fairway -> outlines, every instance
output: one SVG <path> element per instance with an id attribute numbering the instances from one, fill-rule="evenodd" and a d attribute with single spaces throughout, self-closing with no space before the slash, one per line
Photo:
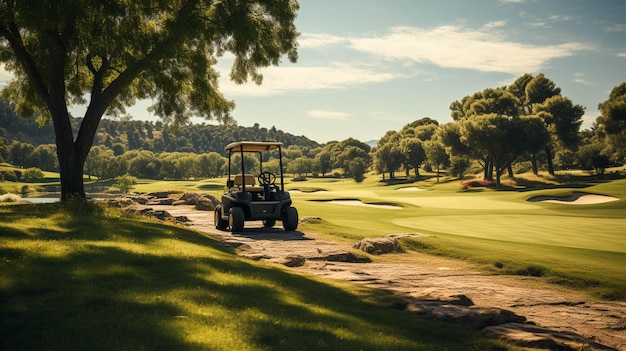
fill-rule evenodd
<path id="1" fill-rule="evenodd" d="M 395 219 L 393 223 L 413 230 L 504 241 L 583 249 L 626 253 L 623 234 L 626 227 L 626 219 L 618 219 L 583 217 L 571 217 L 563 215 L 542 215 L 537 213 L 522 215 L 482 215 L 430 216 Z"/>
<path id="2" fill-rule="evenodd" d="M 507 263 L 501 271 L 506 273 L 525 272 L 528 266 L 541 266 L 541 275 L 555 275 L 574 285 L 599 285 L 609 288 L 597 293 L 615 298 L 626 298 L 626 230 L 626 180 L 617 180 L 583 188 L 564 188 L 530 191 L 498 191 L 490 189 L 463 191 L 459 183 L 425 184 L 418 183 L 389 186 L 374 182 L 359 184 L 346 181 L 333 183 L 312 179 L 305 182 L 291 184 L 292 188 L 319 190 L 294 192 L 293 196 L 301 215 L 320 217 L 329 223 L 326 227 L 310 229 L 352 239 L 400 233 L 420 233 L 432 235 L 432 239 L 427 240 L 428 252 L 477 262 L 488 265 Z M 613 196 L 615 201 L 602 203 L 584 202 L 574 205 L 568 203 L 532 202 L 527 200 L 537 196 L 567 197 L 577 193 Z M 350 200 L 341 206 L 332 200 Z"/>

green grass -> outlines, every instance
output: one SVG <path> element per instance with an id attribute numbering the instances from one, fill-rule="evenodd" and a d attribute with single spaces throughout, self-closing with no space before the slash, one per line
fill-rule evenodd
<path id="1" fill-rule="evenodd" d="M 462 326 L 430 321 L 397 309 L 398 300 L 382 292 L 357 287 L 353 285 L 326 282 L 288 272 L 275 266 L 239 258 L 220 243 L 189 230 L 122 214 L 116 209 L 70 202 L 58 204 L 0 206 L 0 348 L 6 350 L 330 350 L 519 350 L 512 346 L 488 339 Z"/>
<path id="2" fill-rule="evenodd" d="M 586 184 L 577 183 L 575 188 L 532 185 L 540 190 L 506 190 L 481 189 L 477 191 L 463 191 L 459 181 L 438 184 L 428 181 L 390 185 L 373 181 L 358 184 L 348 181 L 332 183 L 318 182 L 315 178 L 296 186 L 311 189 L 324 188 L 324 192 L 299 192 L 292 195 L 301 216 L 315 216 L 324 219 L 320 224 L 304 224 L 301 229 L 357 240 L 364 237 L 416 232 L 433 235 L 426 239 L 412 239 L 413 243 L 405 242 L 407 246 L 418 250 L 480 263 L 491 269 L 496 265 L 502 267 L 494 270 L 501 273 L 543 276 L 549 281 L 577 288 L 603 298 L 626 300 L 626 241 L 624 237 L 626 225 L 626 179 L 601 182 L 589 182 L 586 176 Z M 529 198 L 540 195 L 567 196 L 574 192 L 582 192 L 614 196 L 620 200 L 603 204 L 575 205 L 529 202 Z M 366 203 L 383 203 L 401 206 L 403 210 L 381 209 L 340 205 L 319 201 L 345 198 L 358 199 Z"/>

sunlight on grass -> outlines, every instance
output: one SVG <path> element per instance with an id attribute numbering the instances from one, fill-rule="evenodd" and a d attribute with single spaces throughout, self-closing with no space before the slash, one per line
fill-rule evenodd
<path id="1" fill-rule="evenodd" d="M 626 298 L 626 243 L 623 239 L 623 230 L 626 226 L 626 178 L 586 187 L 545 189 L 532 191 L 497 191 L 486 189 L 476 192 L 460 192 L 460 183 L 428 184 L 417 182 L 388 186 L 373 182 L 359 185 L 347 183 L 323 183 L 316 180 L 307 181 L 306 186 L 312 188 L 325 186 L 329 191 L 316 193 L 297 193 L 292 195 L 301 215 L 322 218 L 318 224 L 302 224 L 304 230 L 358 240 L 370 236 L 376 237 L 394 233 L 421 233 L 434 234 L 441 239 L 432 243 L 428 252 L 483 263 L 506 262 L 509 268 L 506 272 L 516 274 L 535 264 L 545 267 L 542 274 L 551 277 L 550 281 L 563 281 L 585 291 L 586 282 L 603 297 Z M 572 205 L 531 202 L 526 201 L 535 196 L 570 196 L 574 191 L 613 196 L 621 200 L 602 204 Z M 396 203 L 404 205 L 401 211 L 391 211 L 354 206 L 339 206 L 322 202 L 343 197 L 364 201 Z M 430 187 L 428 191 L 397 191 L 411 186 L 422 188 Z M 542 184 L 552 184 L 554 178 L 545 183 L 543 176 L 531 178 Z"/>
<path id="2" fill-rule="evenodd" d="M 221 244 L 181 227 L 165 225 L 89 205 L 84 208 L 73 208 L 71 217 L 65 204 L 0 207 L 0 313 L 3 317 L 0 325 L 3 347 L 14 349 L 79 349 L 102 350 L 122 349 L 215 350 L 268 350 L 272 349 L 329 350 L 365 349 L 372 350 L 422 350 L 445 349 L 518 350 L 518 348 L 485 338 L 465 327 L 425 320 L 392 308 L 367 289 L 295 275 L 272 265 L 242 259 L 220 248 Z M 20 219 L 21 227 L 16 230 L 9 218 Z"/>

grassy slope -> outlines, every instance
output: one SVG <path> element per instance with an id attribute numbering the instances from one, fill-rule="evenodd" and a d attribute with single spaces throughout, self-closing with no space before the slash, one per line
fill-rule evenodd
<path id="1" fill-rule="evenodd" d="M 241 259 L 230 253 L 217 242 L 186 229 L 123 216 L 116 209 L 70 204 L 0 206 L 0 349 L 11 350 L 85 350 L 294 350 L 443 350 L 516 350 L 516 348 L 483 338 L 464 327 L 428 321 L 392 308 L 394 300 L 375 292 L 346 285 L 333 285 L 287 272 L 274 266 Z"/>
<path id="2" fill-rule="evenodd" d="M 305 225 L 306 229 L 319 231 L 356 240 L 368 236 L 378 236 L 394 233 L 418 232 L 435 235 L 410 244 L 414 249 L 481 262 L 492 268 L 497 264 L 500 272 L 546 276 L 554 281 L 583 288 L 608 298 L 626 299 L 626 242 L 623 237 L 626 226 L 626 180 L 617 180 L 589 187 L 530 191 L 495 191 L 491 190 L 462 192 L 458 182 L 451 184 L 415 183 L 423 191 L 397 191 L 408 184 L 385 186 L 372 182 L 357 186 L 349 181 L 313 180 L 289 186 L 306 192 L 293 194 L 301 216 L 318 216 L 326 221 L 320 225 Z M 615 196 L 621 200 L 604 204 L 574 205 L 528 202 L 529 198 L 539 195 L 568 195 L 575 191 Z M 355 198 L 367 203 L 393 204 L 402 206 L 402 210 L 348 206 L 308 200 L 325 200 Z"/>

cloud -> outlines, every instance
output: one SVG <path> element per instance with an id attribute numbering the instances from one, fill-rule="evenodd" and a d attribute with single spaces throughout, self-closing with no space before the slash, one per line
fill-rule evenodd
<path id="1" fill-rule="evenodd" d="M 314 118 L 323 119 L 344 121 L 348 119 L 351 115 L 347 113 L 339 112 L 335 111 L 319 110 L 310 110 L 312 111 L 308 111 L 308 115 Z"/>
<path id="2" fill-rule="evenodd" d="M 8 82 L 12 77 L 12 76 L 5 68 L 4 64 L 1 64 L 0 62 L 0 89 L 2 89 Z"/>
<path id="3" fill-rule="evenodd" d="M 224 79 L 220 80 L 220 90 L 227 96 L 245 95 L 250 96 L 266 96 L 298 91 L 307 91 L 351 88 L 367 84 L 389 81 L 400 76 L 396 74 L 381 71 L 376 67 L 359 63 L 350 64 L 331 62 L 326 66 L 292 66 L 270 67 L 262 71 L 264 78 L 262 85 L 258 86 L 250 82 L 239 86 L 228 80 Z M 229 76 L 222 71 L 221 77 Z"/>
<path id="4" fill-rule="evenodd" d="M 412 27 L 396 27 L 391 29 L 388 34 L 376 37 L 355 38 L 350 40 L 350 44 L 353 49 L 364 52 L 389 60 L 402 60 L 417 63 L 430 63 L 445 68 L 453 68 L 468 69 L 486 72 L 500 72 L 518 75 L 527 72 L 534 72 L 540 70 L 549 61 L 556 58 L 571 56 L 577 52 L 586 49 L 583 44 L 574 42 L 555 45 L 541 46 L 507 41 L 491 31 L 484 31 L 468 29 L 452 25 L 448 25 L 429 29 L 424 29 Z"/>
<path id="5" fill-rule="evenodd" d="M 501 21 L 497 21 L 489 22 L 483 26 L 483 28 L 488 29 L 502 27 L 506 26 L 507 22 L 508 21 L 502 20 Z"/>
<path id="6" fill-rule="evenodd" d="M 617 53 L 616 55 L 617 57 L 626 58 L 626 52 L 620 52 L 622 53 Z"/>
<path id="7" fill-rule="evenodd" d="M 327 34 L 305 33 L 298 39 L 299 47 L 302 48 L 321 48 L 343 43 L 347 42 L 347 39 L 343 37 Z"/>
<path id="8" fill-rule="evenodd" d="M 605 27 L 605 32 L 609 33 L 622 32 L 626 32 L 626 25 L 622 24 L 616 24 L 614 25 Z"/>
<path id="9" fill-rule="evenodd" d="M 585 85 L 592 86 L 597 85 L 585 79 L 585 74 L 583 73 L 574 73 L 574 81 L 577 83 Z"/>

